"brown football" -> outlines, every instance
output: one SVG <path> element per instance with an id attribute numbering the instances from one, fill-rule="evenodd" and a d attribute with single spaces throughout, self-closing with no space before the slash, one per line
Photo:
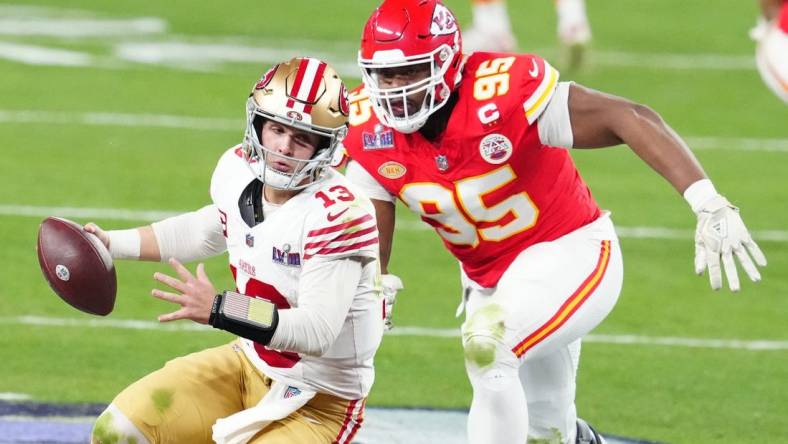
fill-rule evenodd
<path id="1" fill-rule="evenodd" d="M 102 242 L 94 235 L 85 231 L 80 224 L 61 218 L 47 217 L 39 227 L 37 247 L 39 263 L 44 276 L 55 293 L 66 302 L 72 306 L 87 313 L 104 316 L 113 310 L 116 296 L 117 284 L 115 268 L 109 252 Z"/>

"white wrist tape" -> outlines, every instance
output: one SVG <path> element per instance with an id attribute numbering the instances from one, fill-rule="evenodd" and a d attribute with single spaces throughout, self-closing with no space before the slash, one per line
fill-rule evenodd
<path id="1" fill-rule="evenodd" d="M 685 199 L 689 204 L 694 212 L 698 212 L 703 206 L 706 203 L 715 197 L 719 195 L 711 181 L 708 179 L 701 179 L 692 184 L 684 191 L 683 195 Z"/>
<path id="2" fill-rule="evenodd" d="M 141 238 L 138 229 L 129 229 L 127 230 L 111 230 L 106 232 L 109 238 L 109 250 L 110 254 L 113 259 L 139 259 L 141 248 Z"/>

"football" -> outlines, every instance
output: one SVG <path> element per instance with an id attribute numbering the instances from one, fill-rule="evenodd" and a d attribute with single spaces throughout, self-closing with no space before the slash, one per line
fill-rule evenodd
<path id="1" fill-rule="evenodd" d="M 117 285 L 115 268 L 109 252 L 102 242 L 94 235 L 85 231 L 81 225 L 63 218 L 49 217 L 40 224 L 38 235 L 37 250 L 40 267 L 44 276 L 55 293 L 73 307 L 90 314 L 105 316 L 113 310 L 116 296 Z"/>

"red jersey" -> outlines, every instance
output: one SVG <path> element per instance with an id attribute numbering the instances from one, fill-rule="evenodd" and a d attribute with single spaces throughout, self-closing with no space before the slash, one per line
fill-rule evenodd
<path id="1" fill-rule="evenodd" d="M 558 72 L 542 59 L 533 55 L 474 53 L 467 59 L 462 72 L 463 79 L 456 92 L 458 98 L 443 134 L 433 143 L 419 133 L 403 134 L 381 125 L 362 86 L 351 94 L 350 130 L 343 143 L 350 158 L 357 162 L 387 190 L 401 200 L 436 230 L 469 277 L 481 286 L 493 287 L 521 251 L 536 243 L 556 239 L 598 218 L 600 211 L 566 149 L 547 146 L 540 141 L 537 119 L 551 98 L 558 80 Z"/>
<path id="2" fill-rule="evenodd" d="M 784 33 L 788 34 L 788 1 L 784 1 L 778 19 L 778 26 Z"/>

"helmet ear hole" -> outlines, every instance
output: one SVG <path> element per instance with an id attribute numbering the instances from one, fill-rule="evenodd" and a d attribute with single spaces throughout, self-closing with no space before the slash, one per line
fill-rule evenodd
<path id="1" fill-rule="evenodd" d="M 262 144 L 262 135 L 263 127 L 267 119 L 260 115 L 255 115 L 252 122 L 252 125 L 258 142 Z"/>

